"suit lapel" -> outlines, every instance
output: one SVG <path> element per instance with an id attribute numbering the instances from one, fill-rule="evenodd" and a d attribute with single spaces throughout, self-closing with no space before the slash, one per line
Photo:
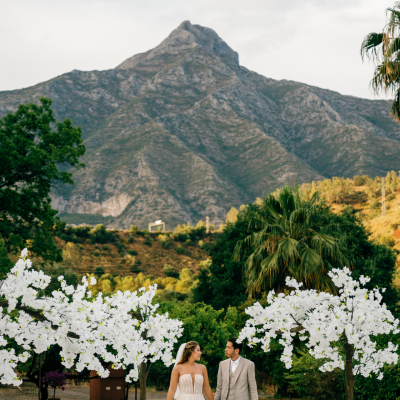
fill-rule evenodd
<path id="1" fill-rule="evenodd" d="M 234 382 L 235 384 L 244 366 L 244 360 L 242 357 L 239 362 L 239 364 L 236 369 L 234 375 Z"/>
<path id="2" fill-rule="evenodd" d="M 230 359 L 228 359 L 226 363 L 226 365 L 224 373 L 226 378 L 226 382 L 228 382 L 228 386 L 229 386 L 230 378 Z"/>

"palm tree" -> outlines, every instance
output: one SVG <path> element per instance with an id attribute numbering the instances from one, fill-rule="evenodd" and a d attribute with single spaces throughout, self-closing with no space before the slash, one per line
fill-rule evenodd
<path id="1" fill-rule="evenodd" d="M 305 201 L 301 199 L 298 189 L 292 192 L 290 186 L 285 186 L 276 196 L 272 195 L 267 196 L 257 212 L 253 212 L 250 216 L 249 227 L 253 228 L 256 232 L 237 243 L 235 250 L 235 258 L 239 261 L 249 248 L 252 253 L 245 262 L 245 279 L 249 297 L 256 296 L 264 291 L 272 288 L 281 293 L 285 288 L 285 280 L 287 276 L 295 278 L 307 288 L 314 288 L 318 290 L 335 292 L 335 287 L 327 274 L 332 267 L 342 267 L 346 261 L 339 248 L 339 240 L 342 230 L 337 224 L 330 224 L 322 213 L 328 208 L 322 204 L 317 193 L 312 196 L 311 200 Z"/>
<path id="2" fill-rule="evenodd" d="M 396 2 L 393 8 L 388 8 L 387 11 L 388 22 L 381 33 L 371 33 L 365 36 L 361 46 L 361 56 L 363 60 L 367 58 L 374 61 L 376 67 L 374 73 L 371 83 L 371 87 L 377 94 L 381 91 L 388 93 L 393 93 L 395 98 L 392 105 L 391 114 L 396 120 L 400 121 L 400 2 Z"/>

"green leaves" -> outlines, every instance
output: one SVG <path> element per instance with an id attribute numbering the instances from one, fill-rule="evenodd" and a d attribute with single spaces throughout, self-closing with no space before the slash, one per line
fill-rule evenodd
<path id="1" fill-rule="evenodd" d="M 85 164 L 79 163 L 79 159 L 85 152 L 81 129 L 73 126 L 71 121 L 67 119 L 62 122 L 57 123 L 53 115 L 51 99 L 40 98 L 40 105 L 32 103 L 19 105 L 18 110 L 14 113 L 10 113 L 0 120 L 0 157 L 2 161 L 0 165 L 0 234 L 4 241 L 8 252 L 17 251 L 26 246 L 29 239 L 29 248 L 44 259 L 61 261 L 61 254 L 54 244 L 52 236 L 60 223 L 55 217 L 57 211 L 51 209 L 50 189 L 56 185 L 62 183 L 73 184 L 72 174 L 66 171 L 66 167 L 82 168 Z"/>
<path id="2" fill-rule="evenodd" d="M 395 98 L 393 102 L 391 113 L 397 120 L 400 120 L 400 106 L 398 93 L 400 80 L 400 31 L 400 3 L 395 3 L 394 8 L 387 8 L 388 22 L 382 33 L 371 33 L 365 36 L 360 49 L 362 59 L 366 58 L 370 59 L 374 62 L 376 67 L 371 82 L 372 89 L 377 93 L 381 91 L 386 93 L 391 92 L 395 93 Z"/>
<path id="3" fill-rule="evenodd" d="M 238 242 L 235 251 L 236 259 L 240 260 L 247 251 L 252 251 L 245 264 L 245 275 L 247 290 L 250 295 L 258 297 L 262 292 L 273 288 L 280 293 L 284 290 L 286 277 L 294 277 L 308 288 L 317 288 L 321 290 L 332 290 L 334 286 L 327 274 L 331 264 L 338 266 L 343 265 L 345 259 L 341 253 L 338 239 L 343 233 L 338 225 L 332 225 L 330 221 L 320 217 L 324 214 L 329 213 L 328 209 L 320 203 L 317 193 L 308 201 L 303 201 L 297 190 L 292 191 L 290 187 L 286 186 L 278 194 L 276 198 L 272 195 L 266 197 L 258 211 L 248 215 L 250 219 L 249 226 L 259 230 Z M 327 234 L 329 232 L 337 237 Z"/>

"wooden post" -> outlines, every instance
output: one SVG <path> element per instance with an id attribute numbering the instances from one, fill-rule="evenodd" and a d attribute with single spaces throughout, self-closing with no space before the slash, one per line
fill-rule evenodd
<path id="1" fill-rule="evenodd" d="M 383 176 L 382 181 L 382 216 L 384 216 L 386 215 L 385 198 L 385 179 Z"/>
<path id="2" fill-rule="evenodd" d="M 206 232 L 208 235 L 209 231 L 209 218 L 210 217 L 206 216 Z"/>

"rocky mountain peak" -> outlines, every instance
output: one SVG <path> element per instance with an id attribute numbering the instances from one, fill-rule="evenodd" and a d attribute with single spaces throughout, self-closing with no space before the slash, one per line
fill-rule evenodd
<path id="1" fill-rule="evenodd" d="M 239 65 L 239 60 L 238 53 L 229 47 L 227 43 L 222 40 L 214 30 L 198 25 L 194 25 L 189 21 L 183 21 L 162 43 L 153 49 L 145 53 L 138 54 L 126 60 L 117 67 L 119 69 L 127 69 L 132 68 L 139 64 L 150 62 L 159 56 L 165 54 L 177 54 L 188 49 L 192 49 L 198 46 L 209 52 L 219 56 L 223 56 L 226 61 Z"/>

